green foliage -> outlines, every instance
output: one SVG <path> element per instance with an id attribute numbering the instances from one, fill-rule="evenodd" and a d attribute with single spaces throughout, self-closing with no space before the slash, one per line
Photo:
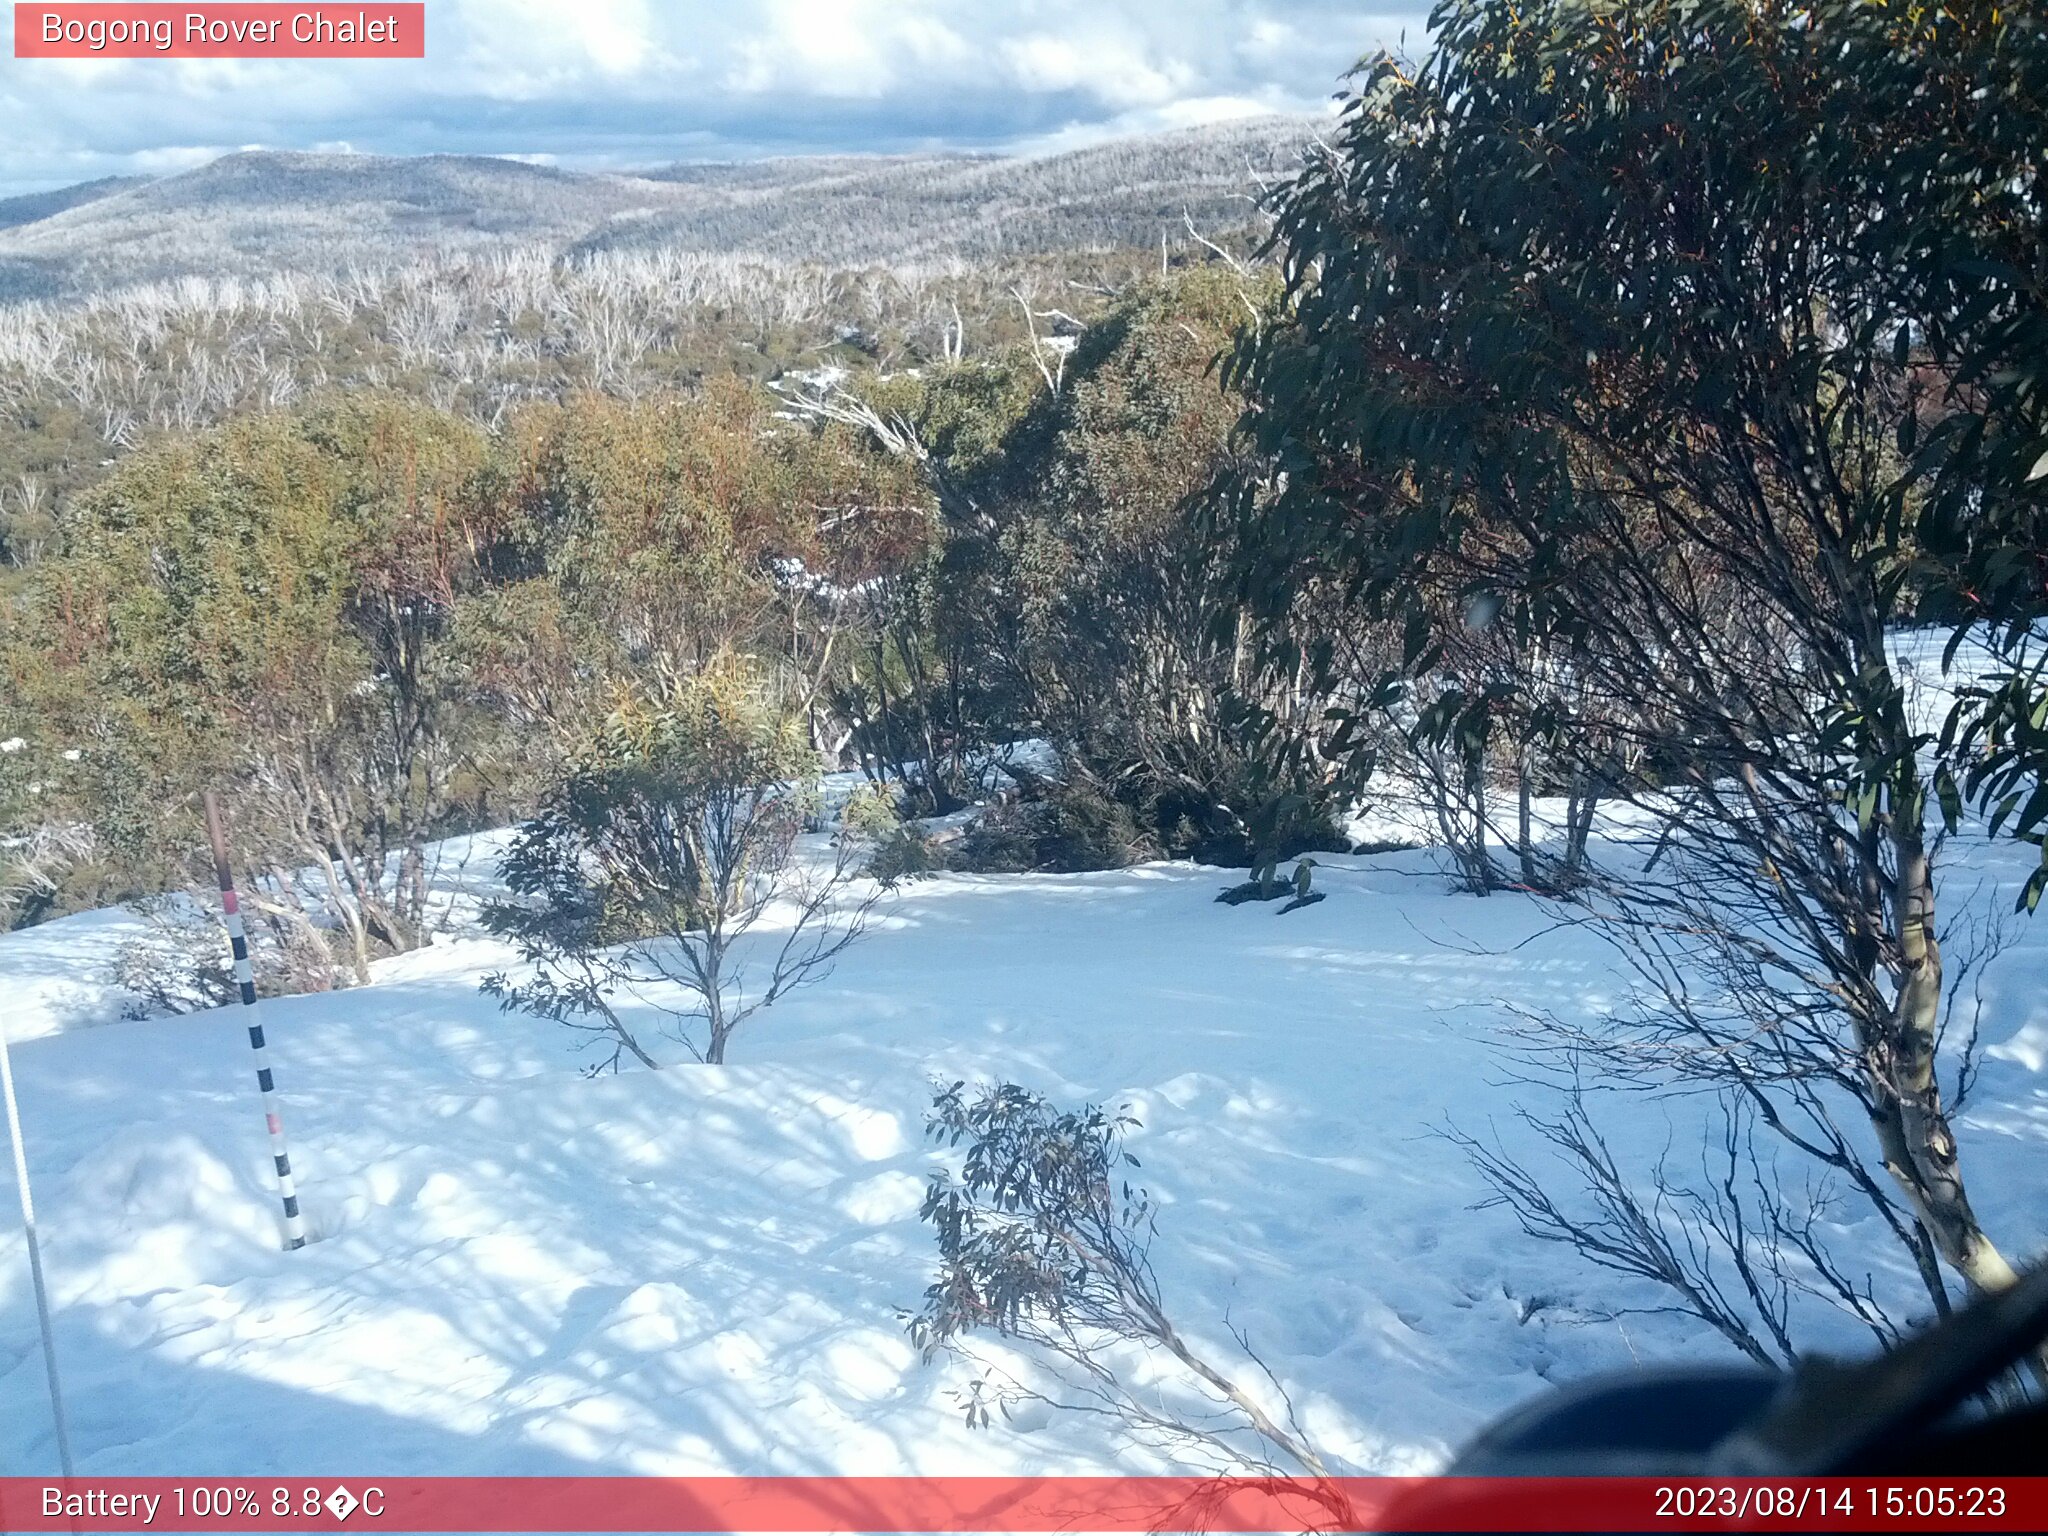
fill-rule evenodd
<path id="1" fill-rule="evenodd" d="M 503 691 L 568 733 L 619 678 L 667 687 L 723 652 L 786 653 L 791 666 L 812 674 L 830 660 L 813 627 L 832 615 L 804 612 L 818 601 L 785 571 L 849 587 L 916 559 L 928 534 L 928 506 L 905 467 L 857 449 L 844 429 L 814 430 L 776 420 L 772 394 L 719 382 L 692 396 L 626 403 L 591 395 L 521 413 L 502 436 L 489 483 L 514 506 L 513 536 L 523 553 L 525 585 L 495 595 L 482 659 Z"/>
<path id="2" fill-rule="evenodd" d="M 1754 1097 L 1768 1081 L 1831 1136 L 1836 1093 L 1879 1138 L 1886 1189 L 1841 1144 L 1807 1141 L 1767 1096 L 1766 1122 L 1819 1162 L 1852 1169 L 1943 1306 L 1938 1257 L 1980 1289 L 2011 1285 L 2014 1273 L 1970 1207 L 1935 1065 L 1945 1005 L 1931 818 L 1957 819 L 1967 788 L 2025 823 L 2027 791 L 2047 764 L 2031 734 L 2043 587 L 2041 341 L 2048 331 L 2037 161 L 2048 127 L 2048 24 L 2036 8 L 1818 0 L 1478 0 L 1440 5 L 1426 61 L 1370 60 L 1334 142 L 1273 204 L 1286 299 L 1273 321 L 1242 334 L 1224 375 L 1249 396 L 1215 518 L 1275 656 L 1301 662 L 1314 690 L 1359 726 L 1340 750 L 1370 749 L 1369 722 L 1393 718 L 1428 767 L 1447 841 L 1482 890 L 1494 882 L 1482 838 L 1489 764 L 1507 756 L 1632 799 L 1671 830 L 1669 876 L 1603 882 L 1599 907 L 1651 978 L 1676 1071 Z M 1940 762 L 1888 647 L 1897 625 L 1919 613 L 1982 622 L 2011 665 L 2002 681 L 1964 693 Z M 1304 589 L 1337 595 L 1348 622 L 1397 628 L 1402 654 L 1375 676 L 1353 667 L 1342 623 L 1304 650 L 1296 629 Z M 1700 1006 L 1688 975 L 1713 973 L 1733 1023 Z M 1633 1072 L 1641 1053 L 1616 1044 L 1597 1057 L 1606 1070 Z"/>
<path id="3" fill-rule="evenodd" d="M 841 826 L 847 834 L 865 841 L 876 841 L 898 830 L 903 823 L 895 798 L 888 790 L 870 783 L 859 786 L 849 795 L 840 812 Z"/>
<path id="4" fill-rule="evenodd" d="M 875 836 L 863 872 L 885 888 L 893 888 L 904 882 L 956 867 L 947 849 L 941 847 L 915 826 L 899 825 Z"/>
<path id="5" fill-rule="evenodd" d="M 720 658 L 669 692 L 626 702 L 597 729 L 506 853 L 500 871 L 513 899 L 488 906 L 484 926 L 514 943 L 533 973 L 517 984 L 502 973 L 486 978 L 481 990 L 516 1008 L 589 1032 L 612 1050 L 597 1066 L 618 1066 L 622 1052 L 655 1066 L 614 1005 L 622 999 L 657 1010 L 667 1032 L 709 1064 L 723 1062 L 731 1036 L 753 1014 L 824 971 L 861 930 L 866 908 L 839 911 L 835 897 L 851 871 L 852 842 L 842 840 L 837 865 L 815 877 L 796 855 L 797 838 L 817 805 L 817 762 L 797 715 L 744 662 Z M 778 899 L 796 913 L 758 979 L 737 947 Z"/>
<path id="6" fill-rule="evenodd" d="M 27 573 L 19 601 L 0 605 L 0 657 L 24 707 L 11 731 L 82 749 L 62 773 L 45 773 L 39 811 L 89 820 L 121 873 L 112 884 L 77 864 L 55 905 L 166 888 L 196 842 L 195 791 L 215 786 L 235 798 L 245 857 L 303 866 L 338 848 L 336 876 L 369 941 L 403 947 L 417 939 L 420 851 L 430 837 L 526 810 L 584 728 L 625 690 L 673 688 L 728 650 L 776 656 L 790 687 L 818 691 L 846 653 L 828 593 L 920 557 L 929 507 L 903 468 L 858 449 L 844 429 L 818 431 L 777 421 L 765 391 L 719 385 L 692 397 L 633 405 L 593 396 L 522 412 L 490 440 L 459 417 L 376 395 L 158 443 L 124 460 L 95 491 L 64 504 L 62 546 Z M 387 855 L 411 862 L 387 877 Z"/>
<path id="7" fill-rule="evenodd" d="M 1085 785 L 1051 784 L 1040 786 L 1041 798 L 1013 800 L 998 805 L 974 821 L 948 856 L 949 867 L 988 873 L 1073 872 L 1121 868 L 1157 855 L 1157 848 L 1128 807 Z"/>
<path id="8" fill-rule="evenodd" d="M 984 857 L 1004 867 L 1114 858 L 1112 845 L 1248 861 L 1252 821 L 1267 800 L 1294 795 L 1306 808 L 1296 846 L 1332 846 L 1328 811 L 1341 792 L 1305 746 L 1323 732 L 1321 717 L 1246 647 L 1228 547 L 1200 523 L 1194 497 L 1225 464 L 1237 405 L 1217 387 L 1210 365 L 1241 323 L 1262 317 L 1277 297 L 1272 275 L 1214 265 L 1133 286 L 1075 337 L 1055 373 L 1044 346 L 873 391 L 869 402 L 919 444 L 942 514 L 937 551 L 894 597 L 897 622 L 860 671 L 848 713 L 872 721 L 859 738 L 864 749 L 892 766 L 919 758 L 963 762 L 964 750 L 1034 733 L 1051 738 L 1073 779 L 1138 823 L 1132 832 L 990 825 Z M 926 810 L 944 810 L 966 796 L 957 766 Z M 1051 812 L 1017 810 L 1008 819 L 1044 823 Z M 1047 841 L 1077 845 L 1069 855 L 1038 848 Z M 1246 725 L 1256 715 L 1270 726 L 1261 740 Z"/>
<path id="9" fill-rule="evenodd" d="M 638 938 L 699 932 L 742 906 L 756 874 L 781 867 L 816 795 L 816 762 L 794 717 L 775 707 L 739 668 L 722 665 L 664 697 L 630 702 L 606 718 L 537 817 L 523 826 L 503 861 L 506 886 L 522 902 L 493 907 L 487 925 L 504 936 L 599 947 Z"/>
<path id="10" fill-rule="evenodd" d="M 934 1173 L 920 1215 L 934 1227 L 941 1259 L 941 1274 L 925 1292 L 925 1307 L 909 1327 L 913 1339 L 929 1357 L 963 1335 L 981 1329 L 1027 1336 L 1040 1327 L 1124 1329 L 1131 1285 L 1156 1306 L 1156 1294 L 1145 1257 L 1153 1220 L 1150 1200 L 1127 1180 L 1138 1162 L 1123 1143 L 1138 1121 L 1128 1114 L 1111 1115 L 1096 1106 L 1064 1113 L 1014 1083 L 995 1085 L 968 1097 L 962 1082 L 939 1090 L 926 1129 L 945 1146 L 967 1146 L 960 1174 Z"/>
<path id="11" fill-rule="evenodd" d="M 919 826 L 902 821 L 893 793 L 874 784 L 860 786 L 848 799 L 840 814 L 840 835 L 869 849 L 862 873 L 887 888 L 948 867 L 945 853 Z"/>
<path id="12" fill-rule="evenodd" d="M 337 469 L 282 421 L 265 419 L 216 438 L 160 446 L 131 458 L 103 487 L 65 508 L 65 553 L 41 568 L 16 636 L 15 663 L 57 734 L 85 746 L 87 768 L 80 795 L 115 842 L 141 858 L 159 833 L 190 835 L 189 807 L 181 826 L 161 824 L 193 787 L 231 772 L 249 736 L 289 713 L 330 714 L 368 670 L 368 656 L 348 626 L 350 530 L 338 510 Z"/>
<path id="13" fill-rule="evenodd" d="M 2006 648 L 2012 664 L 1958 691 L 1958 698 L 1943 726 L 1942 748 L 1949 761 L 1941 770 L 1942 812 L 1952 826 L 1958 818 L 1960 792 L 1964 789 L 1985 808 L 1989 832 L 2042 848 L 2041 863 L 2032 871 L 2016 897 L 2015 910 L 2034 912 L 2048 886 L 2048 653 L 2037 634 L 2008 636 Z"/>
<path id="14" fill-rule="evenodd" d="M 197 841 L 193 793 L 209 785 L 230 793 L 246 858 L 280 868 L 334 865 L 330 917 L 350 929 L 359 955 L 418 942 L 422 851 L 431 837 L 529 812 L 623 699 L 667 697 L 731 655 L 788 695 L 810 741 L 860 755 L 910 811 L 945 812 L 989 795 L 991 749 L 1025 736 L 1052 736 L 1076 785 L 988 829 L 979 857 L 1000 867 L 1105 868 L 1164 850 L 1246 859 L 1260 806 L 1287 797 L 1326 808 L 1334 787 L 1246 736 L 1244 692 L 1276 703 L 1235 637 L 1227 565 L 1190 516 L 1186 497 L 1216 470 L 1235 411 L 1206 371 L 1238 320 L 1273 301 L 1271 278 L 1215 266 L 1131 286 L 1102 311 L 1069 299 L 1084 322 L 1051 392 L 1031 343 L 992 345 L 979 360 L 871 381 L 865 392 L 892 418 L 912 423 L 926 457 L 882 452 L 853 425 L 792 419 L 775 394 L 731 380 L 631 401 L 583 392 L 510 410 L 493 433 L 391 395 L 328 397 L 295 414 L 245 418 L 215 432 L 167 437 L 122 460 L 94 491 L 62 502 L 62 530 L 7 614 L 6 662 L 34 711 L 38 745 L 82 743 L 58 798 L 101 833 L 115 876 L 78 864 L 63 902 L 174 887 Z M 907 832 L 872 836 L 880 871 L 906 875 L 950 857 Z M 1283 840 L 1324 846 L 1327 825 Z"/>
<path id="15" fill-rule="evenodd" d="M 2024 628 L 2043 611 L 2041 494 L 2029 467 L 2047 443 L 2034 378 L 2044 317 L 2033 187 L 2048 53 L 2042 18 L 2021 8 L 1885 7 L 1826 0 L 1760 13 L 1746 0 L 1547 1 L 1444 6 L 1432 54 L 1418 66 L 1384 56 L 1366 65 L 1334 148 L 1279 199 L 1274 239 L 1288 281 L 1285 320 L 1244 334 L 1225 373 L 1258 401 L 1240 424 L 1251 470 L 1233 482 L 1246 591 L 1270 618 L 1291 604 L 1305 572 L 1332 572 L 1375 613 L 1403 624 L 1412 671 L 1455 661 L 1467 616 L 1482 603 L 1511 643 L 1567 653 L 1609 643 L 1607 614 L 1627 609 L 1618 554 L 1697 573 L 1693 603 L 1710 616 L 1717 586 L 1788 564 L 1837 638 L 1813 659 L 1841 706 L 1828 739 L 1845 797 L 1911 801 L 1916 770 L 1882 655 L 1883 627 L 1922 607 Z M 1470 684 L 1438 702 L 1445 729 L 1467 731 L 1495 706 Z M 1687 652 L 1696 639 L 1683 622 L 1662 643 Z"/>
<path id="16" fill-rule="evenodd" d="M 456 756 L 483 749 L 498 726 L 476 712 L 449 640 L 454 612 L 466 593 L 492 578 L 500 531 L 492 510 L 467 499 L 483 454 L 480 433 L 448 416 L 385 397 L 364 397 L 293 417 L 254 417 L 217 432 L 158 443 L 125 459 L 101 485 L 61 507 L 61 548 L 32 569 L 21 601 L 7 612 L 0 651 L 49 738 L 79 753 L 58 808 L 93 825 L 133 893 L 175 885 L 196 838 L 196 791 L 221 788 L 237 803 L 242 856 L 258 863 L 335 861 L 337 920 L 398 949 L 417 942 L 424 889 L 415 877 L 426 839 L 453 817 Z M 72 899 L 94 899 L 81 869 Z"/>

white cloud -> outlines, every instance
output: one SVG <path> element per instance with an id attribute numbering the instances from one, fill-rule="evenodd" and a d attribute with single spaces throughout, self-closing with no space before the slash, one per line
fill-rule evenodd
<path id="1" fill-rule="evenodd" d="M 1076 35 L 1040 33 L 1004 42 L 1002 51 L 1017 85 L 1027 92 L 1083 92 L 1110 106 L 1157 105 L 1192 86 L 1196 71 L 1184 58 L 1163 54 L 1140 37 L 1090 27 Z"/>
<path id="2" fill-rule="evenodd" d="M 698 155 L 1036 144 L 1261 111 L 1313 109 L 1359 56 L 1407 31 L 1412 47 L 1422 37 L 1426 0 L 1400 0 L 1381 14 L 1334 0 L 605 0 L 438 0 L 429 10 L 425 61 L 4 61 L 0 75 L 0 193 L 108 174 L 180 170 L 234 143 L 299 148 L 345 143 L 364 153 L 466 152 L 546 157 L 565 165 L 633 165 Z"/>
<path id="3" fill-rule="evenodd" d="M 128 157 L 131 173 L 147 175 L 167 175 L 191 169 L 239 149 L 259 146 L 225 144 L 209 145 L 166 145 L 138 151 Z"/>
<path id="4" fill-rule="evenodd" d="M 724 79 L 734 91 L 750 96 L 782 91 L 797 97 L 882 99 L 892 92 L 951 78 L 965 81 L 979 71 L 976 46 L 930 5 L 914 0 L 770 0 L 758 9 L 761 24 L 734 44 L 734 62 Z"/>

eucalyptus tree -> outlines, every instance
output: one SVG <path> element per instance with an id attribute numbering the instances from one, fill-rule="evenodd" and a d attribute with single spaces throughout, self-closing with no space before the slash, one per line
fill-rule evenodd
<path id="1" fill-rule="evenodd" d="M 497 543 L 492 512 L 465 494 L 480 454 L 479 435 L 463 422 L 387 399 L 367 399 L 296 417 L 263 417 L 140 450 L 62 513 L 62 552 L 39 569 L 7 648 L 51 735 L 74 750 L 67 807 L 125 859 L 135 890 L 173 885 L 195 841 L 194 796 L 202 786 L 224 789 L 236 805 L 244 852 L 262 877 L 252 897 L 303 932 L 332 925 L 348 937 L 346 960 L 363 980 L 375 949 L 410 950 L 427 940 L 429 846 L 456 814 L 479 723 L 449 633 L 458 595 L 481 580 Z M 302 868 L 321 894 L 308 897 Z"/>
<path id="2" fill-rule="evenodd" d="M 847 835 L 815 858 L 799 842 L 817 807 L 817 760 L 806 739 L 801 712 L 747 664 L 727 656 L 661 693 L 626 698 L 588 738 L 535 816 L 522 825 L 502 863 L 510 898 L 487 908 L 485 926 L 515 944 L 530 973 L 487 976 L 482 988 L 505 1006 L 557 1021 L 609 1049 L 592 1070 L 616 1070 L 625 1056 L 658 1067 L 631 1019 L 635 1008 L 651 1013 L 661 1030 L 705 1064 L 724 1064 L 732 1037 L 755 1015 L 798 987 L 826 978 L 838 957 L 863 934 L 877 891 L 855 887 L 859 851 Z"/>
<path id="3" fill-rule="evenodd" d="M 1973 1212 L 1936 1061 L 1946 998 L 1935 858 L 1970 789 L 2000 792 L 2034 831 L 2048 807 L 2020 793 L 2039 778 L 2038 676 L 2023 665 L 2042 605 L 2040 336 L 2047 308 L 2038 165 L 2048 130 L 2048 38 L 2037 10 L 1953 5 L 1878 7 L 1845 0 L 1472 0 L 1436 10 L 1433 52 L 1419 64 L 1384 55 L 1363 66 L 1332 145 L 1274 201 L 1285 314 L 1242 337 L 1225 372 L 1250 398 L 1238 430 L 1248 467 L 1225 484 L 1218 518 L 1235 518 L 1244 594 L 1273 620 L 1313 581 L 1348 594 L 1357 620 L 1402 625 L 1407 679 L 1435 690 L 1419 731 L 1527 743 L 1632 798 L 1675 830 L 1666 877 L 1609 868 L 1596 902 L 1655 980 L 1656 1004 L 1599 1062 L 1658 1059 L 1677 1080 L 1713 1087 L 1859 1188 L 1913 1251 L 1935 1306 L 1946 1305 L 1937 1257 L 1976 1287 L 2008 1285 L 2014 1269 Z M 2019 665 L 1965 698 L 1950 743 L 1979 744 L 2003 710 L 1999 756 L 1952 769 L 1889 643 L 1895 625 L 1924 613 L 1990 620 Z M 1518 661 L 1462 688 L 1454 664 L 1483 627 Z M 1862 1135 L 1834 1118 L 1844 1105 L 1868 1115 L 1882 1175 L 1865 1167 Z M 1679 979 L 1702 966 L 1726 983 L 1705 1006 Z M 1340 644 L 1313 651 L 1327 681 Z"/>

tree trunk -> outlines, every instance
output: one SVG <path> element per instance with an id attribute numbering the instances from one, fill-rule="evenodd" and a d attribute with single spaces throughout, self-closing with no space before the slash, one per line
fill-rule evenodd
<path id="1" fill-rule="evenodd" d="M 1886 1035 L 1868 1045 L 1866 1054 L 1885 1107 L 1875 1119 L 1886 1167 L 1899 1183 L 1944 1260 L 1978 1290 L 2000 1290 L 2017 1282 L 2016 1271 L 1982 1230 L 1968 1199 L 1958 1161 L 1956 1141 L 1943 1106 L 1934 1058 L 1942 995 L 1942 960 L 1935 932 L 1935 903 L 1931 869 L 1915 807 L 1900 806 L 1892 836 L 1897 863 L 1895 934 L 1902 968 Z"/>
<path id="2" fill-rule="evenodd" d="M 1591 777 L 1582 773 L 1576 776 L 1568 807 L 1566 841 L 1560 878 L 1565 887 L 1576 887 L 1582 880 L 1591 828 L 1600 798 L 1597 786 Z"/>
<path id="3" fill-rule="evenodd" d="M 315 846 L 310 849 L 328 892 L 329 903 L 337 918 L 348 931 L 351 950 L 351 966 L 358 985 L 367 986 L 371 981 L 369 966 L 368 938 L 361 916 L 344 892 L 332 859 L 326 850 Z"/>
<path id="4" fill-rule="evenodd" d="M 1532 796 L 1533 746 L 1525 739 L 1519 751 L 1517 769 L 1518 815 L 1517 837 L 1522 882 L 1527 888 L 1536 889 L 1541 885 L 1533 842 L 1532 827 Z"/>
<path id="5" fill-rule="evenodd" d="M 1472 835 L 1470 849 L 1471 881 L 1475 895 L 1488 895 L 1499 881 L 1487 843 L 1487 812 L 1484 750 L 1476 746 L 1467 750 L 1463 766 L 1466 809 L 1471 818 Z"/>

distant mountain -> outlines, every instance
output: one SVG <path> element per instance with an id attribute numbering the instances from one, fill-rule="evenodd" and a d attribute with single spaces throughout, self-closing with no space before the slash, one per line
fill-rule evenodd
<path id="1" fill-rule="evenodd" d="M 1078 247 L 1155 244 L 1163 228 L 1182 235 L 1187 217 L 1207 234 L 1247 224 L 1259 186 L 1290 171 L 1318 125 L 1311 119 L 1265 118 L 1116 141 L 1049 157 L 935 156 L 864 160 L 845 158 L 769 161 L 751 165 L 683 165 L 647 173 L 647 179 L 672 182 L 686 193 L 675 206 L 613 220 L 582 242 L 584 249 L 640 249 L 661 245 L 740 250 L 842 263 L 956 256 L 1010 255 Z"/>
<path id="2" fill-rule="evenodd" d="M 503 159 L 445 156 L 402 158 L 261 151 L 230 155 L 185 173 L 129 188 L 0 232 L 0 298 L 11 275 L 31 270 L 41 293 L 73 293 L 189 274 L 258 276 L 275 270 L 334 269 L 384 261 L 424 247 L 451 249 L 501 243 L 567 244 L 618 213 L 657 206 L 674 195 L 661 185 L 632 178 L 570 173 Z"/>
<path id="3" fill-rule="evenodd" d="M 108 177 L 57 189 L 0 199 L 0 229 L 8 229 L 42 220 L 71 208 L 95 201 L 134 187 L 148 185 L 150 177 Z"/>
<path id="4" fill-rule="evenodd" d="M 5 232 L 44 221 L 64 212 L 149 183 L 150 178 L 112 177 L 0 200 L 0 247 L 6 246 Z M 10 255 L 0 248 L 0 299 L 49 296 L 65 287 L 62 267 Z"/>
<path id="5" fill-rule="evenodd" d="M 859 264 L 1152 243 L 1188 215 L 1208 234 L 1244 224 L 1260 180 L 1286 172 L 1316 125 L 1311 120 L 1272 118 L 1119 141 L 1045 157 L 942 156 L 832 157 L 671 166 L 635 175 L 576 173 L 502 159 L 450 156 L 407 158 L 274 152 L 241 152 L 164 180 L 100 182 L 0 203 L 0 299 L 64 296 L 190 274 L 247 275 L 383 264 L 411 252 L 540 245 L 566 254 L 677 248 Z"/>

